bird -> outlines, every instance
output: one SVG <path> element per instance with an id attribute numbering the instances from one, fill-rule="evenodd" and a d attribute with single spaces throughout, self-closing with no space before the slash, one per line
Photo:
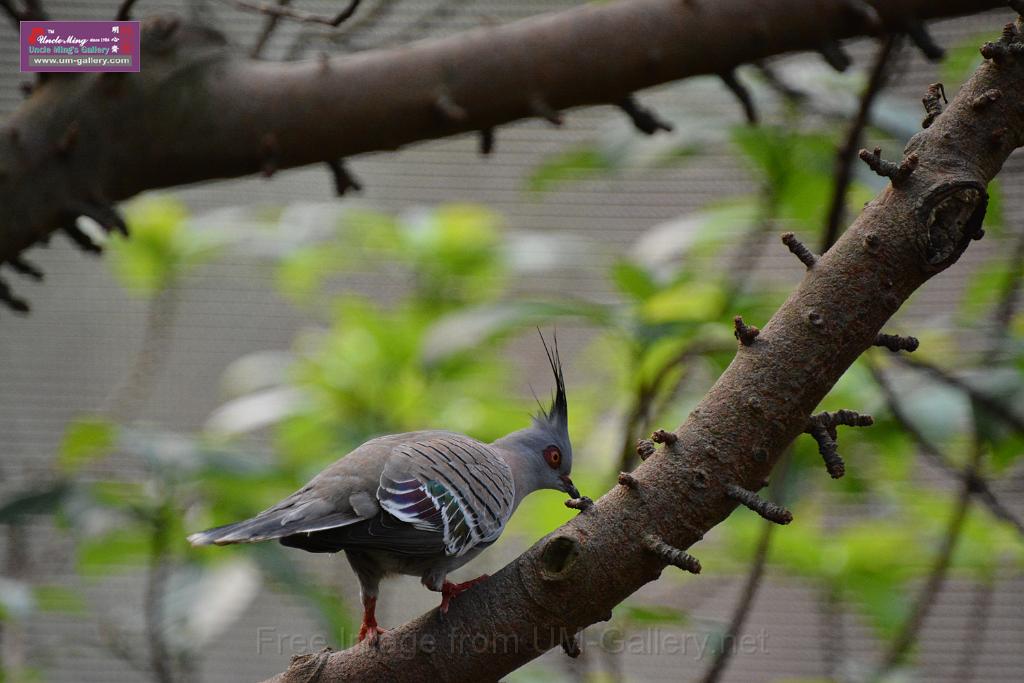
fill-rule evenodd
<path id="1" fill-rule="evenodd" d="M 282 545 L 315 553 L 344 553 L 358 580 L 363 614 L 357 641 L 377 645 L 382 632 L 375 615 L 380 582 L 386 576 L 398 574 L 418 576 L 426 589 L 441 593 L 440 613 L 446 614 L 453 598 L 490 577 L 485 574 L 464 583 L 449 583 L 447 575 L 475 558 L 499 538 L 516 508 L 529 493 L 546 488 L 560 491 L 577 500 L 582 496 L 571 480 L 572 448 L 569 435 L 566 391 L 556 335 L 550 348 L 541 333 L 541 341 L 554 376 L 555 390 L 549 408 L 541 405 L 528 426 L 489 443 L 450 431 L 428 430 L 381 436 L 367 441 L 320 472 L 296 492 L 252 518 L 189 535 L 188 540 L 193 546 L 223 545 L 277 540 Z"/>

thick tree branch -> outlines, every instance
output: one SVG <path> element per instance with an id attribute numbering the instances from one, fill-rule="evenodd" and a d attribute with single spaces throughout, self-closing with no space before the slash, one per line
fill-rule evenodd
<path id="1" fill-rule="evenodd" d="M 784 449 L 806 429 L 811 412 L 855 359 L 872 345 L 883 325 L 920 285 L 954 263 L 980 231 L 986 200 L 985 188 L 1014 148 L 1024 144 L 1024 109 L 1015 96 L 1024 86 L 1024 65 L 1012 57 L 984 64 L 932 125 L 912 138 L 905 152 L 917 154 L 919 166 L 898 188 L 887 186 L 829 251 L 821 256 L 751 346 L 741 346 L 732 363 L 676 433 L 678 440 L 657 451 L 629 475 L 630 485 L 616 486 L 569 523 L 549 535 L 487 581 L 462 594 L 442 620 L 436 609 L 383 635 L 378 648 L 362 646 L 331 654 L 319 681 L 494 680 L 556 646 L 583 627 L 610 618 L 611 608 L 661 573 L 669 558 L 695 569 L 681 553 L 732 512 L 737 502 L 727 494 L 730 484 L 756 491 Z M 979 112 L 970 105 L 975 98 L 994 88 L 1007 94 Z M 1004 130 L 993 145 L 992 130 Z M 650 539 L 657 539 L 659 551 L 654 553 Z"/>
<path id="2" fill-rule="evenodd" d="M 142 43 L 146 68 L 138 74 L 84 74 L 45 81 L 8 120 L 0 137 L 0 262 L 6 261 L 81 215 L 75 207 L 121 200 L 148 189 L 258 173 L 268 168 L 267 139 L 274 139 L 273 167 L 277 170 L 397 148 L 410 143 L 479 130 L 538 115 L 538 101 L 556 112 L 570 107 L 621 102 L 638 89 L 694 75 L 727 73 L 736 66 L 776 54 L 819 47 L 822 41 L 871 33 L 875 23 L 845 0 L 722 0 L 713 3 L 672 0 L 627 0 L 611 3 L 589 3 L 571 10 L 403 47 L 307 62 L 269 63 L 242 57 L 213 32 L 166 16 L 145 20 Z M 902 26 L 909 17 L 924 19 L 969 13 L 1000 6 L 999 0 L 888 0 L 875 7 L 886 25 Z M 435 104 L 442 92 L 467 115 L 460 118 L 439 116 Z M 72 125 L 78 127 L 78 144 L 66 153 L 56 154 L 57 142 Z"/>

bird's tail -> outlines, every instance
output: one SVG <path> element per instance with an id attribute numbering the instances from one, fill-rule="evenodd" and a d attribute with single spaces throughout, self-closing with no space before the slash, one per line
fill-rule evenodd
<path id="1" fill-rule="evenodd" d="M 192 546 L 221 545 L 257 542 L 278 539 L 298 533 L 308 533 L 350 524 L 361 519 L 351 511 L 319 515 L 310 514 L 309 505 L 288 505 L 284 507 L 274 507 L 250 519 L 231 524 L 213 528 L 187 536 Z"/>

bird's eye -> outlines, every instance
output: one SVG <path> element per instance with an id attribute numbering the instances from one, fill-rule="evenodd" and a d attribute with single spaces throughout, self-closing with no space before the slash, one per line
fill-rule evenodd
<path id="1" fill-rule="evenodd" d="M 550 445 L 544 449 L 543 456 L 545 460 L 551 468 L 556 469 L 561 465 L 561 454 L 559 448 L 553 445 Z"/>

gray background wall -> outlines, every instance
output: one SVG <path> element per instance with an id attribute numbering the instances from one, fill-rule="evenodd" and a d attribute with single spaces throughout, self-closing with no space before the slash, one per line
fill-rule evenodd
<path id="1" fill-rule="evenodd" d="M 592 266 L 557 269 L 523 287 L 596 298 L 610 295 L 601 268 L 649 227 L 705 205 L 711 200 L 751 189 L 751 180 L 724 146 L 701 163 L 586 181 L 540 196 L 522 189 L 531 170 L 552 151 L 589 139 L 620 118 L 610 107 L 571 112 L 563 130 L 532 121 L 500 129 L 497 154 L 481 160 L 475 138 L 463 137 L 350 161 L 367 190 L 356 201 L 391 212 L 449 201 L 481 202 L 502 213 L 510 230 L 568 233 L 577 239 L 579 260 Z M 0 496 L 46 479 L 67 420 L 94 410 L 120 380 L 141 341 L 145 305 L 124 295 L 103 264 L 56 241 L 51 249 L 31 254 L 49 275 L 45 285 L 17 284 L 36 309 L 28 319 L 0 318 Z M 219 376 L 230 361 L 251 351 L 288 348 L 296 330 L 308 321 L 273 292 L 268 267 L 250 258 L 230 256 L 198 270 L 183 286 L 179 312 L 169 333 L 169 357 L 140 416 L 183 431 L 199 428 L 220 399 Z M 738 656 L 726 677 L 733 682 L 820 677 L 822 625 L 811 588 L 775 575 L 757 599 L 749 632 L 770 628 L 767 653 Z M 568 1 L 430 0 L 368 1 L 359 13 L 380 19 L 375 27 L 351 42 L 350 50 L 457 32 L 491 19 L 506 21 L 576 3 Z M 94 617 L 51 614 L 31 619 L 23 638 L 29 660 L 43 669 L 47 681 L 133 681 L 140 677 L 106 651 Z M 269 593 L 216 643 L 201 666 L 205 681 L 254 681 L 283 669 L 292 650 L 256 652 L 257 628 L 269 625 L 283 634 L 315 634 L 316 626 L 306 607 L 286 596 Z M 280 173 L 271 180 L 247 178 L 175 190 L 197 215 L 224 206 L 333 200 L 329 177 L 319 167 Z M 66 538 L 43 524 L 33 528 L 32 554 L 42 582 L 71 585 L 110 620 L 131 619 L 141 603 L 141 580 L 136 576 L 80 584 L 68 570 L 72 550 Z M 1024 581 L 1017 575 L 1000 579 L 978 669 L 978 681 L 1017 681 L 1024 667 Z M 965 638 L 972 593 L 967 586 L 951 580 L 924 632 L 922 657 L 928 681 L 953 680 L 951 645 Z M 739 582 L 710 574 L 695 582 L 668 578 L 643 589 L 644 599 L 686 607 L 705 620 L 727 620 Z M 929 284 L 906 315 L 912 319 L 944 316 L 980 261 L 1001 246 L 987 239 L 970 250 L 963 264 Z M 678 109 L 701 110 L 714 122 L 740 122 L 738 109 L 728 93 L 709 81 L 696 104 L 691 86 L 665 86 L 643 96 L 667 114 Z M 621 664 L 631 680 L 670 681 L 701 670 L 694 656 L 630 655 Z M 381 623 L 396 624 L 432 606 L 435 598 L 409 581 L 382 605 Z M 909 53 L 893 92 L 915 107 L 927 83 L 937 80 L 936 67 Z M 933 33 L 947 47 L 992 30 L 1006 20 L 1003 13 L 939 23 Z M 0 113 L 12 112 L 20 101 L 15 43 L 0 42 Z M 247 46 L 263 19 L 211 1 L 209 7 L 234 42 Z M 54 18 L 110 18 L 118 3 L 111 1 L 47 0 Z M 1011 225 L 1021 225 L 1021 158 L 1015 155 L 1001 178 Z M 340 559 L 311 558 L 316 571 L 334 576 L 340 591 L 355 603 L 356 592 Z M 850 651 L 876 651 L 869 627 L 847 615 L 844 636 Z M 787 253 L 768 253 L 764 267 L 782 278 L 797 278 Z M 592 654 L 573 664 L 555 652 L 547 666 L 576 671 L 601 663 Z M 496 568 L 526 539 L 512 539 L 481 563 Z M 281 56 L 298 28 L 286 25 L 268 53 Z M 180 4 L 175 0 L 141 0 L 138 16 Z M 1024 482 L 1019 476 L 1003 485 L 1019 511 Z M 340 3 L 308 0 L 299 5 L 326 14 Z M 371 285 L 385 297 L 403 284 L 382 279 Z M 862 67 L 871 47 L 860 42 L 851 48 Z M 570 332 L 570 348 L 586 338 Z"/>

